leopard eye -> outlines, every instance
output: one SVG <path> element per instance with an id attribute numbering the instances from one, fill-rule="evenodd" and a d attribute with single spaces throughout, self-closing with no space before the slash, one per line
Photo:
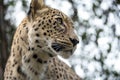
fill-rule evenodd
<path id="1" fill-rule="evenodd" d="M 63 24 L 63 22 L 62 18 L 56 18 L 56 19 L 59 24 Z"/>

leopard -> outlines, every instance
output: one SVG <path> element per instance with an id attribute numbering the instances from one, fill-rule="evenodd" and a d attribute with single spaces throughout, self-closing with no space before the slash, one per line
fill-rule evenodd
<path id="1" fill-rule="evenodd" d="M 64 62 L 57 57 L 60 56 L 66 59 L 67 59 L 72 56 L 74 52 L 76 49 L 76 47 L 79 42 L 78 36 L 76 35 L 72 19 L 65 14 L 61 11 L 57 9 L 55 9 L 46 5 L 44 0 L 31 0 L 30 7 L 27 16 L 25 17 L 17 28 L 13 38 L 10 55 L 7 61 L 4 74 L 4 80 L 81 80 L 81 78 L 75 73 L 76 72 Z"/>

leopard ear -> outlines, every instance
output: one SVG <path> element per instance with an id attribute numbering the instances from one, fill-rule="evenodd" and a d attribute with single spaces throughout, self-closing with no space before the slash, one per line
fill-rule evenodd
<path id="1" fill-rule="evenodd" d="M 30 5 L 34 10 L 34 11 L 42 9 L 45 5 L 44 2 L 44 0 L 32 0 L 31 3 L 31 5 Z"/>
<path id="2" fill-rule="evenodd" d="M 44 0 L 32 0 L 30 5 L 30 9 L 28 13 L 28 17 L 30 21 L 33 21 L 36 16 L 38 12 L 41 12 L 45 10 L 43 9 L 47 9 L 45 7 L 47 6 L 44 4 Z"/>

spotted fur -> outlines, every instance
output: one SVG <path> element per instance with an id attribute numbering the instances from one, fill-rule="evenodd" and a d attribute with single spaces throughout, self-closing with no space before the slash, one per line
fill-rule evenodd
<path id="1" fill-rule="evenodd" d="M 70 67 L 60 60 L 58 59 L 57 55 L 59 55 L 63 57 L 64 58 L 69 58 L 73 53 L 76 47 L 76 44 L 79 42 L 77 37 L 75 33 L 74 32 L 73 23 L 72 25 L 72 20 L 63 13 L 60 11 L 56 9 L 54 9 L 45 5 L 43 0 L 32 0 L 28 14 L 28 15 L 21 23 L 17 29 L 15 33 L 11 49 L 11 53 L 6 65 L 4 76 L 4 80 L 80 80 L 80 79 L 74 72 Z"/>

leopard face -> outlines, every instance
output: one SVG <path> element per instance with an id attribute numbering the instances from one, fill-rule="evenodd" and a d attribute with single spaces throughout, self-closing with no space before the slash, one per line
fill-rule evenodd
<path id="1" fill-rule="evenodd" d="M 29 33 L 30 37 L 29 35 L 29 40 L 34 41 L 42 47 L 41 49 L 48 52 L 52 55 L 59 55 L 65 58 L 67 58 L 72 55 L 76 47 L 77 43 L 79 43 L 78 37 L 77 36 L 74 31 L 74 27 L 71 19 L 63 13 L 58 10 L 51 8 L 47 7 L 50 9 L 47 9 L 44 13 L 36 15 L 39 16 L 33 23 L 32 26 L 33 24 L 32 28 Z M 31 35 L 35 35 L 37 36 L 35 37 L 31 36 Z M 35 40 L 32 39 L 36 39 L 34 38 L 39 37 Z M 32 43 L 33 43 L 34 42 L 29 42 Z M 30 44 L 32 45 L 34 44 Z"/>

